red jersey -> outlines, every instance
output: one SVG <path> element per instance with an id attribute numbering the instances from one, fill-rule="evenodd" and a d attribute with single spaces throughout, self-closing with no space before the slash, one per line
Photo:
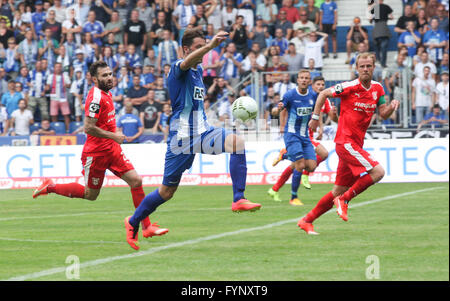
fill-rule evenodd
<path id="1" fill-rule="evenodd" d="M 112 96 L 110 92 L 107 93 L 94 86 L 89 92 L 85 104 L 85 116 L 98 119 L 96 123 L 96 126 L 106 131 L 112 132 L 116 132 L 115 108 L 113 103 Z M 117 143 L 111 139 L 96 137 L 88 134 L 86 142 L 83 149 L 83 152 L 88 153 L 95 153 L 107 150 L 111 150 Z"/>
<path id="2" fill-rule="evenodd" d="M 375 81 L 371 81 L 371 85 L 369 89 L 364 88 L 358 79 L 355 80 L 338 84 L 331 88 L 334 97 L 338 97 L 341 98 L 341 108 L 336 136 L 334 140 L 336 144 L 342 144 L 352 142 L 362 147 L 366 132 L 377 106 L 382 104 L 385 102 L 379 102 L 381 97 L 385 95 L 384 90 L 381 84 Z"/>
<path id="3" fill-rule="evenodd" d="M 331 111 L 332 107 L 332 105 L 329 99 L 327 98 L 321 109 L 321 113 L 322 112 L 326 114 L 327 114 Z M 310 127 L 309 130 L 310 139 L 313 140 L 313 135 L 314 133 L 312 129 Z"/>

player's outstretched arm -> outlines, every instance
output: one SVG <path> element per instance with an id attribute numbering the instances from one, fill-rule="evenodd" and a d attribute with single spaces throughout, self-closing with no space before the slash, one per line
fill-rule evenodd
<path id="1" fill-rule="evenodd" d="M 190 69 L 188 68 L 196 67 L 202 60 L 204 55 L 208 53 L 211 50 L 220 45 L 221 42 L 225 41 L 229 33 L 224 31 L 219 31 L 212 39 L 211 41 L 202 47 L 198 49 L 194 50 L 194 51 L 187 55 L 183 62 L 180 64 L 180 68 L 184 71 Z"/>
<path id="2" fill-rule="evenodd" d="M 96 123 L 98 119 L 86 116 L 85 121 L 84 130 L 85 128 L 85 133 L 95 137 L 111 139 L 120 144 L 122 144 L 125 138 L 123 134 L 106 131 L 96 126 Z"/>
<path id="3" fill-rule="evenodd" d="M 380 105 L 378 109 L 379 109 L 380 117 L 384 119 L 385 120 L 389 118 L 395 110 L 396 112 L 398 108 L 400 103 L 398 100 L 394 99 L 389 103 L 391 104 L 388 105 L 384 104 Z"/>
<path id="4" fill-rule="evenodd" d="M 319 125 L 320 113 L 324 103 L 327 98 L 332 98 L 333 94 L 330 88 L 329 88 L 320 92 L 317 98 L 313 113 L 311 119 L 309 123 L 309 127 L 314 131 L 316 131 L 316 130 Z"/>

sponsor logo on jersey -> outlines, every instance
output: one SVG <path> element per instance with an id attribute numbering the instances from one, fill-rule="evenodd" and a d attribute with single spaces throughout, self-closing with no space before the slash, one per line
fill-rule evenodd
<path id="1" fill-rule="evenodd" d="M 193 97 L 195 101 L 196 100 L 203 101 L 204 99 L 204 88 L 201 88 L 197 86 L 194 86 L 194 93 Z"/>
<path id="2" fill-rule="evenodd" d="M 304 116 L 311 115 L 313 110 L 313 108 L 311 107 L 298 107 L 297 110 L 297 115 L 300 116 Z"/>

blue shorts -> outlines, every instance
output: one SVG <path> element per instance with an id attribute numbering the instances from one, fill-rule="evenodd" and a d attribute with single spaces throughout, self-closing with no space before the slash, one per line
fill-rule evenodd
<path id="1" fill-rule="evenodd" d="M 176 134 L 168 137 L 168 146 L 165 158 L 165 162 L 163 182 L 162 184 L 168 186 L 175 186 L 179 185 L 183 172 L 191 167 L 196 153 L 211 154 L 216 155 L 225 152 L 225 137 L 234 132 L 226 130 L 223 128 L 217 128 L 211 127 L 210 129 L 200 135 L 178 140 Z"/>
<path id="2" fill-rule="evenodd" d="M 293 162 L 297 161 L 303 158 L 307 160 L 316 160 L 316 154 L 313 146 L 309 137 L 302 137 L 297 134 L 291 133 L 284 133 L 284 140 L 287 152 L 288 159 Z"/>

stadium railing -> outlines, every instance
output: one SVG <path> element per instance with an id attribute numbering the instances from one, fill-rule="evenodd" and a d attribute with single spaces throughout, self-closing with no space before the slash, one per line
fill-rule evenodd
<path id="1" fill-rule="evenodd" d="M 385 68 L 381 73 L 381 79 L 378 79 L 383 86 L 386 92 L 388 91 L 385 82 L 385 78 L 397 74 L 397 78 L 394 83 L 392 91 L 387 97 L 389 101 L 394 98 L 400 100 L 400 106 L 394 118 L 388 121 L 383 121 L 377 117 L 373 120 L 370 129 L 378 130 L 390 128 L 399 130 L 406 129 L 417 128 L 411 104 L 411 84 L 413 76 L 413 72 L 408 68 L 401 69 L 391 68 Z M 257 101 L 259 108 L 259 119 L 264 119 L 265 103 L 263 98 L 261 86 L 266 75 L 269 74 L 274 74 L 274 72 L 253 72 L 240 79 L 240 82 L 232 88 L 238 93 L 243 90 L 249 85 L 257 88 L 252 88 L 249 95 Z M 326 88 L 330 87 L 340 82 L 353 80 L 351 69 L 334 69 L 324 71 L 325 84 Z M 335 98 L 330 100 L 336 106 L 339 114 L 340 108 L 340 98 Z M 286 74 L 297 75 L 297 71 L 277 71 L 276 74 Z M 217 102 L 211 105 L 211 110 L 217 111 L 220 104 L 221 103 Z M 264 131 L 257 122 L 252 129 L 258 131 Z M 448 130 L 448 125 L 443 128 Z"/>

